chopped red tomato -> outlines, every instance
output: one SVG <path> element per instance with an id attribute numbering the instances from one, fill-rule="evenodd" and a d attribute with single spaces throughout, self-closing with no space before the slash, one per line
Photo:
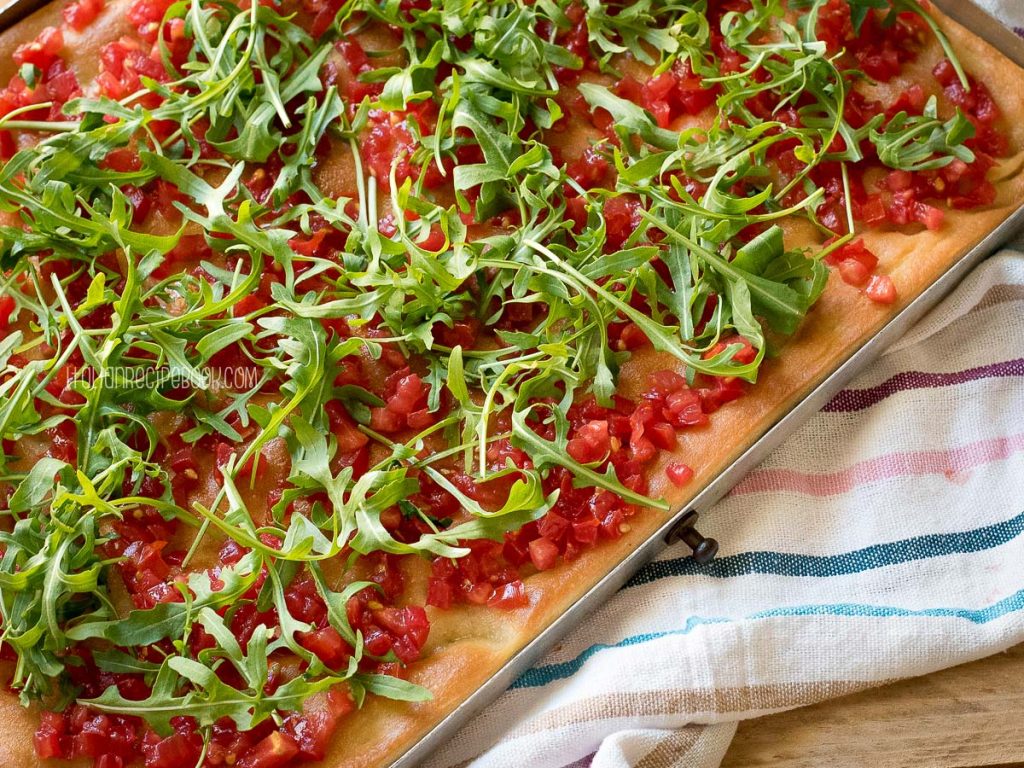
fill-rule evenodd
<path id="1" fill-rule="evenodd" d="M 423 185 L 429 189 L 442 185 L 446 178 L 431 160 L 425 167 L 411 162 L 416 142 L 409 128 L 405 123 L 406 119 L 415 119 L 421 132 L 431 132 L 436 118 L 436 107 L 432 101 L 422 103 L 419 112 L 410 111 L 404 114 L 395 112 L 371 114 L 370 129 L 361 143 L 361 152 L 369 170 L 381 182 L 388 186 L 393 166 L 396 180 L 399 185 L 407 179 L 418 180 L 423 173 Z"/>
<path id="2" fill-rule="evenodd" d="M 667 128 L 681 115 L 697 115 L 714 104 L 718 93 L 718 86 L 705 87 L 701 78 L 693 73 L 690 60 L 685 60 L 651 79 L 641 87 L 640 104 L 653 114 L 660 127 Z"/>
<path id="3" fill-rule="evenodd" d="M 513 609 L 527 606 L 529 603 L 523 582 L 519 580 L 507 583 L 498 588 L 488 600 L 489 605 L 503 609 Z"/>
<path id="4" fill-rule="evenodd" d="M 679 487 L 687 485 L 694 478 L 694 470 L 689 466 L 680 462 L 670 462 L 667 466 L 665 471 L 668 478 L 673 484 Z"/>
<path id="5" fill-rule="evenodd" d="M 876 275 L 872 277 L 864 291 L 865 295 L 874 302 L 887 305 L 895 302 L 898 297 L 897 290 L 891 277 L 887 275 Z"/>
<path id="6" fill-rule="evenodd" d="M 878 263 L 877 257 L 865 246 L 863 238 L 857 238 L 832 252 L 825 260 L 829 265 L 836 266 L 843 281 L 852 286 L 861 287 L 865 285 L 871 277 Z"/>
<path id="7" fill-rule="evenodd" d="M 336 686 L 324 694 L 318 694 L 304 702 L 301 715 L 296 714 L 288 717 L 285 721 L 284 729 L 298 747 L 298 757 L 304 760 L 321 760 L 325 757 L 332 737 L 342 718 L 355 708 L 355 704 L 349 692 L 342 686 Z"/>
<path id="8" fill-rule="evenodd" d="M 60 29 L 55 27 L 45 27 L 34 40 L 18 46 L 13 55 L 15 63 L 19 65 L 28 64 L 34 65 L 41 70 L 45 70 L 56 61 L 64 45 L 63 35 Z"/>
<path id="9" fill-rule="evenodd" d="M 333 668 L 338 668 L 351 656 L 353 649 L 346 643 L 338 632 L 331 625 L 326 627 L 306 633 L 300 633 L 298 637 L 300 644 L 315 655 L 327 666 Z"/>
<path id="10" fill-rule="evenodd" d="M 568 176 L 584 189 L 590 189 L 599 185 L 607 178 L 610 167 L 608 160 L 602 156 L 598 147 L 591 146 L 586 148 L 581 156 L 569 164 L 566 169 Z"/>
<path id="11" fill-rule="evenodd" d="M 294 738 L 282 732 L 274 731 L 255 746 L 242 755 L 236 765 L 240 768 L 281 768 L 286 765 L 299 754 L 299 747 Z"/>
<path id="12" fill-rule="evenodd" d="M 175 0 L 136 0 L 130 5 L 126 14 L 126 19 L 138 30 L 140 37 L 151 43 L 156 41 L 160 24 L 169 8 L 173 5 Z"/>
<path id="13" fill-rule="evenodd" d="M 627 239 L 640 225 L 642 221 L 640 200 L 634 195 L 621 195 L 609 199 L 604 206 L 603 213 L 607 230 L 606 250 L 611 252 L 619 249 L 623 246 Z"/>
<path id="14" fill-rule="evenodd" d="M 198 760 L 203 748 L 202 738 L 191 738 L 181 733 L 175 733 L 162 739 L 154 733 L 150 733 L 142 742 L 142 754 L 145 758 L 145 768 L 180 768 L 184 765 L 194 765 Z"/>
<path id="15" fill-rule="evenodd" d="M 61 743 L 61 738 L 66 731 L 65 718 L 59 714 L 45 711 L 41 715 L 40 725 L 34 736 L 34 745 L 37 756 L 42 759 L 67 757 Z"/>
<path id="16" fill-rule="evenodd" d="M 552 568 L 555 564 L 560 553 L 557 546 L 552 542 L 544 538 L 538 538 L 529 543 L 529 552 L 530 560 L 537 569 L 542 571 Z"/>
<path id="17" fill-rule="evenodd" d="M 583 464 L 589 464 L 605 458 L 610 450 L 610 439 L 608 421 L 594 421 L 580 427 L 567 445 L 567 453 L 576 461 Z"/>
<path id="18" fill-rule="evenodd" d="M 9 327 L 11 318 L 14 312 L 16 305 L 13 297 L 6 295 L 0 295 L 0 331 L 6 331 Z"/>
<path id="19" fill-rule="evenodd" d="M 63 8 L 62 15 L 66 23 L 78 32 L 84 31 L 104 8 L 104 0 L 73 0 Z"/>

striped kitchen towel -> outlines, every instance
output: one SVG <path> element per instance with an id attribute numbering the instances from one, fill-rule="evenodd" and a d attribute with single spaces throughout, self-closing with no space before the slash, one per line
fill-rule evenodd
<path id="1" fill-rule="evenodd" d="M 1003 21 L 1024 38 L 1024 3 L 1019 0 L 973 0 L 979 5 L 985 8 L 997 18 Z"/>
<path id="2" fill-rule="evenodd" d="M 437 768 L 472 762 L 473 768 L 509 768 L 717 766 L 740 720 L 811 703 L 980 658 L 1024 641 L 1024 253 L 1009 250 L 986 261 L 937 309 L 748 476 L 700 522 L 703 530 L 723 543 L 717 561 L 698 567 L 681 547 L 670 548 L 460 734 L 428 764 Z"/>
<path id="3" fill-rule="evenodd" d="M 984 262 L 948 299 L 790 439 L 701 520 L 702 531 L 723 543 L 718 560 L 698 567 L 681 545 L 669 549 L 428 762 L 429 768 L 471 764 L 474 768 L 661 768 L 718 766 L 741 720 L 800 706 L 985 657 L 1024 640 L 1024 254 L 1010 249 Z M 1024 28 L 1024 0 L 988 0 L 988 6 L 1013 26 Z"/>

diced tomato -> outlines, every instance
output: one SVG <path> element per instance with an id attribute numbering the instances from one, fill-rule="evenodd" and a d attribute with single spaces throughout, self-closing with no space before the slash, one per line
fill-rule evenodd
<path id="1" fill-rule="evenodd" d="M 331 227 L 325 226 L 316 230 L 311 236 L 307 237 L 296 236 L 289 241 L 289 245 L 294 252 L 307 257 L 312 257 L 321 256 L 320 250 L 325 240 L 331 231 Z"/>
<path id="2" fill-rule="evenodd" d="M 582 189 L 589 189 L 599 186 L 608 176 L 610 165 L 607 159 L 602 156 L 598 147 L 588 146 L 580 157 L 567 165 L 566 170 L 567 175 L 575 181 Z"/>
<path id="3" fill-rule="evenodd" d="M 410 162 L 416 143 L 401 113 L 390 112 L 377 116 L 371 116 L 370 128 L 360 146 L 363 157 L 372 175 L 387 185 L 394 165 L 396 181 L 399 185 L 407 179 L 418 180 L 421 174 L 421 167 Z M 436 188 L 446 180 L 434 163 L 429 163 L 422 183 L 428 188 Z M 429 112 L 414 115 L 422 131 L 429 132 L 433 130 L 432 120 L 437 118 Z"/>
<path id="4" fill-rule="evenodd" d="M 357 105 L 367 97 L 373 97 L 381 93 L 384 83 L 365 83 L 358 80 L 359 76 L 372 70 L 373 66 L 361 44 L 353 37 L 346 37 L 335 44 L 342 55 L 349 71 L 349 76 L 347 80 L 347 93 L 350 103 Z M 325 29 L 332 23 L 338 9 L 342 3 L 338 0 L 329 0 L 323 10 L 318 12 L 313 24 L 314 29 L 313 33 L 316 37 L 316 29 L 323 25 Z"/>
<path id="5" fill-rule="evenodd" d="M 489 599 L 488 604 L 495 607 L 508 610 L 527 606 L 529 603 L 523 582 L 518 579 L 500 586 Z"/>
<path id="6" fill-rule="evenodd" d="M 286 765 L 299 754 L 299 747 L 294 738 L 279 731 L 274 731 L 253 747 L 245 752 L 237 762 L 238 768 L 281 768 Z"/>
<path id="7" fill-rule="evenodd" d="M 65 68 L 61 60 L 57 60 L 50 68 L 44 85 L 47 97 L 53 104 L 50 115 L 51 119 L 59 117 L 62 105 L 81 94 L 81 89 L 76 76 L 72 70 Z"/>
<path id="8" fill-rule="evenodd" d="M 102 93 L 113 98 L 119 99 L 141 90 L 141 77 L 145 76 L 158 81 L 164 81 L 169 78 L 161 61 L 151 58 L 140 42 L 135 38 L 126 36 L 104 45 L 100 50 L 100 65 L 101 71 L 96 81 Z M 148 94 L 140 101 L 147 106 L 157 106 L 162 99 L 156 94 Z"/>
<path id="9" fill-rule="evenodd" d="M 232 307 L 231 312 L 233 317 L 244 317 L 267 306 L 266 302 L 254 294 L 251 294 L 244 297 L 240 300 Z"/>
<path id="10" fill-rule="evenodd" d="M 623 534 L 624 519 L 625 517 L 623 510 L 620 506 L 613 506 L 606 511 L 602 517 L 601 522 L 601 532 L 606 538 L 614 540 L 620 538 Z"/>
<path id="11" fill-rule="evenodd" d="M 419 606 L 408 606 L 403 608 L 382 608 L 373 612 L 373 620 L 382 629 L 388 632 L 393 639 L 392 649 L 401 661 L 410 663 L 418 658 L 421 650 L 427 639 L 429 631 L 429 621 L 423 608 Z"/>
<path id="12" fill-rule="evenodd" d="M 843 281 L 852 286 L 861 287 L 867 283 L 878 264 L 878 259 L 865 245 L 863 238 L 858 238 L 831 252 L 825 260 L 829 265 L 836 266 Z"/>
<path id="13" fill-rule="evenodd" d="M 167 11 L 173 4 L 175 0 L 135 0 L 128 8 L 126 15 L 128 22 L 137 28 L 142 38 L 148 42 L 154 42 L 157 37 L 157 30 Z"/>
<path id="14" fill-rule="evenodd" d="M 74 29 L 79 32 L 83 31 L 99 14 L 104 9 L 104 0 L 74 0 L 63 7 L 62 14 L 65 22 Z"/>
<path id="15" fill-rule="evenodd" d="M 412 373 L 398 377 L 393 392 L 387 399 L 387 409 L 395 413 L 407 416 L 423 407 L 426 403 L 428 391 L 426 386 L 418 374 Z"/>
<path id="16" fill-rule="evenodd" d="M 405 427 L 405 421 L 401 415 L 385 407 L 371 407 L 370 412 L 371 417 L 370 424 L 370 428 L 378 432 L 385 434 L 390 434 L 399 431 Z"/>
<path id="17" fill-rule="evenodd" d="M 306 761 L 321 760 L 325 757 L 332 737 L 342 718 L 355 708 L 354 701 L 348 691 L 342 686 L 336 686 L 324 694 L 317 694 L 304 702 L 301 716 L 293 715 L 285 720 L 285 731 L 295 741 L 299 751 L 297 757 Z"/>
<path id="18" fill-rule="evenodd" d="M 694 474 L 694 470 L 686 464 L 679 462 L 671 462 L 666 467 L 666 474 L 669 480 L 675 485 L 681 487 L 687 485 L 693 478 Z"/>
<path id="19" fill-rule="evenodd" d="M 849 40 L 853 39 L 854 33 L 849 4 L 846 0 L 829 0 L 818 8 L 818 18 L 816 32 L 817 38 L 826 44 L 829 52 L 833 53 L 837 52 L 846 45 Z"/>
<path id="20" fill-rule="evenodd" d="M 675 429 L 670 424 L 663 422 L 659 422 L 651 425 L 646 431 L 647 436 L 658 449 L 663 451 L 675 449 L 677 443 L 677 438 Z"/>
<path id="21" fill-rule="evenodd" d="M 565 13 L 570 22 L 568 29 L 559 33 L 556 39 L 557 43 L 579 58 L 582 62 L 582 68 L 578 69 L 554 65 L 553 70 L 557 80 L 563 84 L 571 84 L 577 82 L 582 70 L 595 70 L 597 63 L 591 53 L 590 41 L 585 8 L 578 2 L 573 2 L 566 8 Z"/>
<path id="22" fill-rule="evenodd" d="M 733 361 L 739 364 L 746 365 L 756 360 L 757 350 L 748 339 L 738 334 L 733 334 L 723 338 L 709 350 L 703 354 L 703 359 L 710 359 L 736 345 L 740 345 L 740 349 L 736 350 L 733 355 Z"/>
<path id="23" fill-rule="evenodd" d="M 255 470 L 256 478 L 261 478 L 266 471 L 267 463 L 268 447 L 264 445 L 259 454 L 259 464 L 257 464 L 257 455 L 252 455 L 242 465 L 236 465 L 237 477 L 249 476 Z M 215 449 L 215 465 L 218 473 L 222 473 L 223 469 L 227 464 L 233 453 L 237 461 L 244 452 L 244 446 L 235 445 L 221 441 Z"/>
<path id="24" fill-rule="evenodd" d="M 42 712 L 40 720 L 40 724 L 34 736 L 34 745 L 37 756 L 41 759 L 56 758 L 67 757 L 61 745 L 61 738 L 66 730 L 65 720 L 60 714 L 49 712 Z"/>
<path id="25" fill-rule="evenodd" d="M 142 166 L 141 160 L 139 154 L 135 150 L 127 148 L 118 148 L 108 153 L 101 163 L 101 166 L 121 173 L 126 173 L 140 170 Z"/>
<path id="26" fill-rule="evenodd" d="M 538 523 L 538 532 L 540 536 L 554 543 L 558 544 L 563 541 L 570 526 L 570 521 L 553 509 L 545 515 Z"/>
<path id="27" fill-rule="evenodd" d="M 434 578 L 429 581 L 426 604 L 443 609 L 449 608 L 452 604 L 454 596 L 454 588 L 446 581 Z"/>
<path id="28" fill-rule="evenodd" d="M 437 252 L 442 250 L 447 245 L 447 238 L 439 224 L 434 224 L 430 229 L 426 237 L 417 243 L 422 248 L 428 251 Z"/>
<path id="29" fill-rule="evenodd" d="M 645 333 L 637 324 L 631 321 L 624 323 L 614 323 L 609 325 L 609 346 L 620 351 L 635 351 L 644 347 L 650 343 Z"/>
<path id="30" fill-rule="evenodd" d="M 6 130 L 0 130 L 0 159 L 5 160 L 11 159 L 17 150 L 17 146 L 11 132 Z"/>
<path id="31" fill-rule="evenodd" d="M 697 391 L 704 414 L 712 413 L 726 404 L 742 397 L 745 391 L 744 381 L 736 377 L 715 377 L 709 382 L 708 386 L 700 387 Z"/>
<path id="32" fill-rule="evenodd" d="M 42 70 L 47 70 L 57 59 L 60 52 L 64 46 L 63 34 L 58 27 L 45 27 L 32 42 L 22 44 L 15 50 L 13 57 L 16 64 L 31 64 Z"/>
<path id="33" fill-rule="evenodd" d="M 622 247 L 629 236 L 635 231 L 642 221 L 640 213 L 641 205 L 639 199 L 632 195 L 620 195 L 610 199 L 605 203 L 603 212 L 605 219 L 607 231 L 606 250 L 615 251 Z"/>
<path id="34" fill-rule="evenodd" d="M 353 649 L 348 645 L 334 628 L 329 625 L 323 628 L 306 633 L 298 634 L 300 644 L 319 658 L 327 667 L 336 668 L 342 665 L 352 653 Z"/>
<path id="35" fill-rule="evenodd" d="M 180 733 L 176 733 L 163 739 L 143 744 L 142 749 L 145 759 L 145 768 L 180 768 L 185 765 L 194 765 L 198 758 L 200 751 L 190 739 Z"/>
<path id="36" fill-rule="evenodd" d="M 588 464 L 605 458 L 610 448 L 610 437 L 607 421 L 594 421 L 581 426 L 576 432 L 573 438 L 568 441 L 567 448 L 567 453 L 576 461 L 583 464 Z"/>
<path id="37" fill-rule="evenodd" d="M 865 295 L 874 302 L 887 305 L 895 302 L 898 297 L 897 290 L 891 277 L 887 275 L 876 275 L 872 277 L 864 291 Z"/>
<path id="38" fill-rule="evenodd" d="M 650 79 L 642 88 L 643 105 L 653 114 L 659 126 L 666 129 L 671 123 L 672 117 L 672 109 L 667 99 L 671 91 L 675 89 L 677 82 L 674 74 L 670 71 L 666 71 Z"/>
<path id="39" fill-rule="evenodd" d="M 942 210 L 937 207 L 918 202 L 915 206 L 915 219 L 926 227 L 929 231 L 936 231 L 942 228 L 945 216 Z"/>
<path id="40" fill-rule="evenodd" d="M 720 29 L 713 24 L 711 30 L 711 48 L 718 59 L 719 68 L 722 74 L 729 74 L 742 71 L 746 58 L 727 45 L 725 38 Z M 729 10 L 727 3 L 718 3 L 718 10 L 722 11 Z"/>
<path id="41" fill-rule="evenodd" d="M 651 374 L 651 380 L 652 388 L 650 392 L 662 396 L 678 391 L 686 387 L 686 380 L 683 376 L 676 372 L 671 370 L 660 370 Z"/>
<path id="42" fill-rule="evenodd" d="M 908 190 L 913 187 L 914 178 L 912 174 L 908 171 L 900 169 L 891 170 L 886 179 L 886 187 L 893 192 L 898 192 Z"/>
<path id="43" fill-rule="evenodd" d="M 697 115 L 712 105 L 717 98 L 718 86 L 705 87 L 701 78 L 693 73 L 690 61 L 687 59 L 647 81 L 640 89 L 638 97 L 627 95 L 633 91 L 628 82 L 621 82 L 617 88 L 622 96 L 638 102 L 653 114 L 660 127 L 667 128 L 681 115 Z"/>
<path id="44" fill-rule="evenodd" d="M 697 115 L 710 107 L 715 103 L 719 90 L 718 86 L 705 87 L 701 78 L 694 74 L 689 59 L 685 59 L 681 63 L 677 62 L 674 66 L 674 71 L 677 77 L 676 94 L 684 113 L 690 115 Z"/>
<path id="45" fill-rule="evenodd" d="M 559 553 L 558 547 L 549 540 L 543 538 L 539 538 L 529 542 L 529 553 L 530 559 L 534 566 L 540 571 L 547 570 L 553 567 L 558 559 Z"/>
<path id="46" fill-rule="evenodd" d="M 0 295 L 0 332 L 5 331 L 9 328 L 11 318 L 16 306 L 14 299 L 8 295 Z"/>
<path id="47" fill-rule="evenodd" d="M 854 259 L 845 259 L 839 263 L 838 268 L 841 277 L 844 282 L 852 286 L 860 287 L 866 284 L 871 276 L 871 272 L 861 261 Z"/>
<path id="48" fill-rule="evenodd" d="M 472 605 L 485 605 L 492 599 L 495 593 L 495 587 L 487 582 L 479 582 L 471 585 L 467 585 L 462 589 L 464 601 Z"/>
<path id="49" fill-rule="evenodd" d="M 369 443 L 369 437 L 358 429 L 357 425 L 343 405 L 335 399 L 325 404 L 325 410 L 328 416 L 331 431 L 336 437 L 338 441 L 338 448 L 341 453 L 350 453 L 360 449 Z"/>
<path id="50" fill-rule="evenodd" d="M 921 114 L 926 105 L 928 96 L 925 91 L 919 83 L 914 83 L 900 93 L 899 97 L 885 111 L 887 116 L 891 117 L 900 112 L 917 115 Z"/>
<path id="51" fill-rule="evenodd" d="M 886 223 L 887 219 L 887 213 L 883 201 L 878 194 L 869 196 L 867 200 L 861 205 L 860 212 L 860 219 L 867 225 L 873 227 Z"/>

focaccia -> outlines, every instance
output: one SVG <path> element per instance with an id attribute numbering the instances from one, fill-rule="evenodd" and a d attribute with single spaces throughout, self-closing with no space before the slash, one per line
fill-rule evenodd
<path id="1" fill-rule="evenodd" d="M 0 763 L 19 768 L 53 757 L 102 768 L 128 766 L 389 765 L 659 527 L 812 388 L 1024 202 L 1024 112 L 1017 65 L 933 8 L 902 0 L 883 10 L 854 0 L 658 2 L 261 2 L 257 7 L 195 0 L 80 0 L 49 6 L 0 35 L 0 156 L 0 267 L 0 438 L 0 657 L 13 692 L 1 697 Z"/>

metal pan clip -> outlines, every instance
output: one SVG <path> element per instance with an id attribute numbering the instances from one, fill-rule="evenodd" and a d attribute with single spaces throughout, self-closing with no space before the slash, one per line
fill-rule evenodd
<path id="1" fill-rule="evenodd" d="M 669 544 L 680 540 L 693 550 L 692 557 L 698 564 L 704 564 L 712 561 L 718 553 L 719 543 L 713 538 L 704 537 L 695 527 L 699 517 L 696 511 L 688 510 L 670 532 L 666 539 Z"/>

